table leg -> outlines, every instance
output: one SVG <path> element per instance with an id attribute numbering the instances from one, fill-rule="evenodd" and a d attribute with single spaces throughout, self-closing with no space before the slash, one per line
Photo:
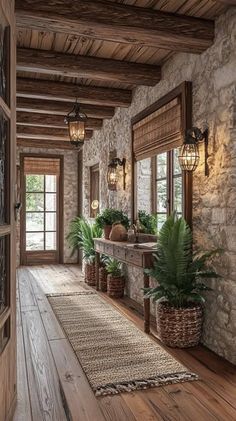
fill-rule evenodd
<path id="1" fill-rule="evenodd" d="M 96 290 L 99 290 L 99 276 L 100 260 L 100 253 L 98 252 L 97 251 L 95 255 L 95 259 L 96 275 Z"/>
<path id="2" fill-rule="evenodd" d="M 144 301 L 144 332 L 148 334 L 150 333 L 150 298 L 145 298 Z M 149 286 L 149 276 L 146 274 L 144 274 L 144 288 L 148 288 Z"/>

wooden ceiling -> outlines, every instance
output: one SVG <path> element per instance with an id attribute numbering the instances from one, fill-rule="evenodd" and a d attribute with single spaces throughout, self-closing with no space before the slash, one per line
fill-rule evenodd
<path id="1" fill-rule="evenodd" d="M 93 0 L 16 0 L 17 42 L 17 128 L 19 144 L 40 146 L 40 139 L 45 146 L 49 145 L 65 147 L 67 134 L 62 117 L 69 112 L 76 96 L 81 103 L 81 108 L 88 115 L 87 138 L 91 138 L 92 130 L 100 130 L 103 118 L 112 118 L 116 106 L 128 107 L 132 100 L 132 90 L 139 85 L 154 86 L 161 78 L 161 65 L 177 51 L 200 53 L 207 49 L 214 42 L 214 19 L 224 11 L 233 0 L 119 0 L 99 1 Z"/>

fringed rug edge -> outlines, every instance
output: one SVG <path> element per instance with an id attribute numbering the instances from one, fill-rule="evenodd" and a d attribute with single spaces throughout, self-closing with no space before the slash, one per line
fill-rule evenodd
<path id="1" fill-rule="evenodd" d="M 147 379 L 137 380 L 125 382 L 120 382 L 116 384 L 111 384 L 103 385 L 93 388 L 96 397 L 109 395 L 113 395 L 125 392 L 131 392 L 139 390 L 143 390 L 156 387 L 165 386 L 163 385 L 182 383 L 188 381 L 194 381 L 199 380 L 199 376 L 197 374 L 190 372 L 182 372 L 180 373 L 175 373 L 166 375 L 162 375 Z"/>

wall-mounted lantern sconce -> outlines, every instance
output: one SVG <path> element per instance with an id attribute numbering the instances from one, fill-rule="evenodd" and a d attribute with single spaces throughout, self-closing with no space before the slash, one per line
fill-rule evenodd
<path id="1" fill-rule="evenodd" d="M 77 100 L 76 101 L 72 110 L 65 116 L 64 121 L 68 126 L 68 129 L 70 141 L 71 144 L 77 146 L 75 147 L 82 146 L 84 143 L 86 133 L 85 130 L 85 125 L 87 118 L 86 114 L 81 112 L 80 110 L 80 106 Z"/>
<path id="2" fill-rule="evenodd" d="M 118 166 L 121 166 L 123 169 L 123 188 L 125 191 L 126 185 L 126 175 L 125 168 L 126 164 L 126 160 L 124 157 L 122 160 L 118 158 L 112 158 L 108 166 L 107 179 L 108 185 L 108 189 L 114 191 L 118 190 L 117 189 L 118 177 Z"/>
<path id="3" fill-rule="evenodd" d="M 208 155 L 208 128 L 203 133 L 198 127 L 194 127 L 187 130 L 185 135 L 185 139 L 178 156 L 180 166 L 183 171 L 193 172 L 197 167 L 199 163 L 200 157 L 198 144 L 201 142 L 204 142 L 205 162 L 205 175 L 208 176 L 209 174 L 207 161 Z"/>

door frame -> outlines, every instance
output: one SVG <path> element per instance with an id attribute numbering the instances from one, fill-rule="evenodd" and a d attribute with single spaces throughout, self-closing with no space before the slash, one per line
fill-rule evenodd
<path id="1" fill-rule="evenodd" d="M 6 327 L 7 337 L 6 343 L 0 354 L 0 421 L 4 421 L 12 419 L 16 404 L 16 300 L 16 233 L 15 206 L 16 198 L 15 194 L 16 172 L 16 56 L 15 25 L 14 4 L 14 0 L 0 0 L 0 10 L 1 20 L 5 21 L 8 28 L 7 42 L 9 43 L 6 74 L 7 72 L 8 90 L 6 100 L 0 97 L 0 107 L 8 122 L 8 128 L 9 132 L 7 137 L 6 154 L 6 174 L 5 189 L 7 190 L 5 206 L 6 212 L 6 223 L 0 226 L 0 237 L 6 237 L 7 254 L 6 253 L 7 289 L 6 309 L 1 313 L 0 320 L 0 328 Z"/>
<path id="2" fill-rule="evenodd" d="M 60 174 L 58 184 L 58 205 L 57 224 L 58 230 L 57 234 L 58 254 L 58 261 L 55 263 L 64 263 L 64 156 L 61 154 L 34 153 L 33 153 L 28 153 L 24 152 L 20 154 L 20 179 L 21 193 L 22 207 L 20 217 L 20 265 L 26 265 L 25 234 L 25 187 L 24 164 L 24 157 L 44 158 L 59 159 L 60 161 Z M 27 265 L 33 265 L 50 263 L 50 261 L 41 262 L 36 260 L 32 263 L 27 261 Z M 49 250 L 48 254 L 49 256 L 50 252 Z"/>

